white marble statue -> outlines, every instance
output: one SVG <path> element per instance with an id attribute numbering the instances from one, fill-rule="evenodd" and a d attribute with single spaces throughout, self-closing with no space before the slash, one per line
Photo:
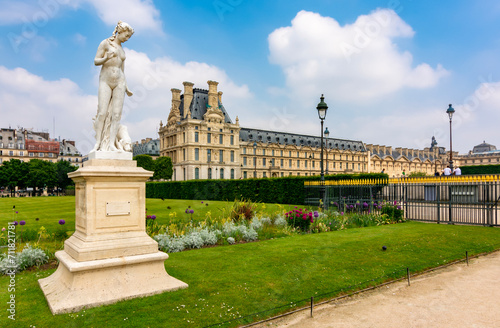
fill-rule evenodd
<path id="1" fill-rule="evenodd" d="M 97 114 L 94 120 L 94 129 L 96 133 L 96 144 L 92 151 L 131 151 L 131 147 L 124 147 L 130 140 L 121 140 L 120 136 L 125 139 L 129 138 L 126 129 L 120 133 L 120 122 L 125 94 L 132 97 L 132 92 L 128 89 L 124 72 L 124 64 L 126 56 L 121 44 L 129 39 L 134 32 L 133 28 L 125 22 L 119 21 L 112 36 L 102 41 L 99 46 L 94 60 L 95 66 L 102 66 L 99 78 L 98 101 L 98 105 Z"/>

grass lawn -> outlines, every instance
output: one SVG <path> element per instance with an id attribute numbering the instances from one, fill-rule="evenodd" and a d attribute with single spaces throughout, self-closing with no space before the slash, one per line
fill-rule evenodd
<path id="1" fill-rule="evenodd" d="M 8 222 L 26 220 L 25 229 L 31 228 L 37 230 L 42 226 L 49 230 L 54 230 L 59 227 L 58 220 L 64 219 L 68 227 L 74 227 L 75 213 L 75 196 L 65 196 L 63 197 L 34 197 L 12 198 L 0 198 L 0 227 L 7 227 Z M 192 220 L 196 221 L 205 219 L 208 213 L 213 217 L 228 216 L 230 212 L 233 202 L 188 200 L 174 200 L 146 199 L 146 206 L 148 214 L 156 215 L 159 224 L 184 223 Z M 257 203 L 257 212 L 263 212 L 271 214 L 277 212 L 282 212 L 284 209 L 289 210 L 292 206 L 287 205 L 269 204 L 261 204 Z M 193 216 L 184 212 L 189 207 L 194 210 Z"/>
<path id="2" fill-rule="evenodd" d="M 85 310 L 78 313 L 53 316 L 36 281 L 51 274 L 54 270 L 20 272 L 16 277 L 16 325 L 26 327 L 202 327 L 263 311 L 266 317 L 289 309 L 294 306 L 302 306 L 312 295 L 319 299 L 336 295 L 343 289 L 355 289 L 405 275 L 407 266 L 413 273 L 464 257 L 466 250 L 470 255 L 500 249 L 500 230 L 495 228 L 432 224 L 408 222 L 407 223 L 338 231 L 325 233 L 298 235 L 259 242 L 200 249 L 171 254 L 165 265 L 169 274 L 189 284 L 187 289 Z M 7 318 L 6 303 L 10 294 L 8 290 L 9 278 L 2 275 L 0 282 L 1 326 L 14 326 Z M 222 327 L 234 327 L 263 317 L 252 317 L 222 325 Z M 387 251 L 381 251 L 382 244 L 387 246 Z"/>

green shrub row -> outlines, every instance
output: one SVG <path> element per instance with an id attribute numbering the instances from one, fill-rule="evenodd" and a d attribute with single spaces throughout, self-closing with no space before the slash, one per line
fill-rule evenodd
<path id="1" fill-rule="evenodd" d="M 304 186 L 304 181 L 319 181 L 319 176 L 306 177 L 295 176 L 291 177 L 252 179 L 228 180 L 200 180 L 157 182 L 148 182 L 146 185 L 146 198 L 181 199 L 233 201 L 236 199 L 242 199 L 257 202 L 285 204 L 304 204 L 306 194 Z M 377 173 L 364 173 L 362 174 L 341 174 L 325 176 L 325 180 L 345 180 L 368 179 L 388 179 L 387 174 Z"/>
<path id="2" fill-rule="evenodd" d="M 474 166 L 464 166 L 460 168 L 462 173 L 462 175 L 485 174 L 500 174 L 500 165 L 478 165 Z"/>

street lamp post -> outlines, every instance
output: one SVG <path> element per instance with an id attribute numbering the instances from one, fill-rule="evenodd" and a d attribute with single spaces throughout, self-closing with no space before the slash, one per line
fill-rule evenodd
<path id="1" fill-rule="evenodd" d="M 327 126 L 324 132 L 325 138 L 326 138 L 325 142 L 326 146 L 326 162 L 325 160 L 326 167 L 325 174 L 328 175 L 328 145 L 329 131 Z"/>
<path id="2" fill-rule="evenodd" d="M 449 164 L 451 172 L 452 175 L 453 173 L 453 167 L 452 148 L 452 118 L 455 111 L 451 104 L 449 104 L 449 106 L 446 112 L 447 113 L 449 117 L 450 129 L 450 147 Z"/>
<path id="3" fill-rule="evenodd" d="M 324 101 L 324 96 L 323 93 L 320 99 L 320 103 L 318 103 L 317 108 L 319 118 L 321 121 L 321 148 L 320 161 L 321 179 L 320 177 L 321 183 L 320 196 L 323 201 L 323 208 L 325 205 L 325 195 L 324 176 L 323 155 L 324 144 L 323 141 L 323 128 L 324 120 L 326 117 L 326 115 L 328 107 L 326 103 Z"/>
<path id="4" fill-rule="evenodd" d="M 253 145 L 254 153 L 254 178 L 257 178 L 256 171 L 256 167 L 257 161 L 256 152 L 257 144 L 255 141 Z"/>

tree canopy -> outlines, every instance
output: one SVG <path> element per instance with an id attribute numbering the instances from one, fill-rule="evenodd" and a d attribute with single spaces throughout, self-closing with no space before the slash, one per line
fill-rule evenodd
<path id="1" fill-rule="evenodd" d="M 24 162 L 18 159 L 12 159 L 4 162 L 0 166 L 0 186 L 7 187 L 12 190 L 17 186 L 18 188 L 23 189 L 27 187 L 38 188 L 42 188 L 46 187 L 51 188 L 58 187 L 64 189 L 69 185 L 73 184 L 72 180 L 68 178 L 67 174 L 79 168 L 70 164 L 72 163 L 65 161 L 61 161 L 54 163 L 37 159 L 32 159 L 28 162 Z"/>

